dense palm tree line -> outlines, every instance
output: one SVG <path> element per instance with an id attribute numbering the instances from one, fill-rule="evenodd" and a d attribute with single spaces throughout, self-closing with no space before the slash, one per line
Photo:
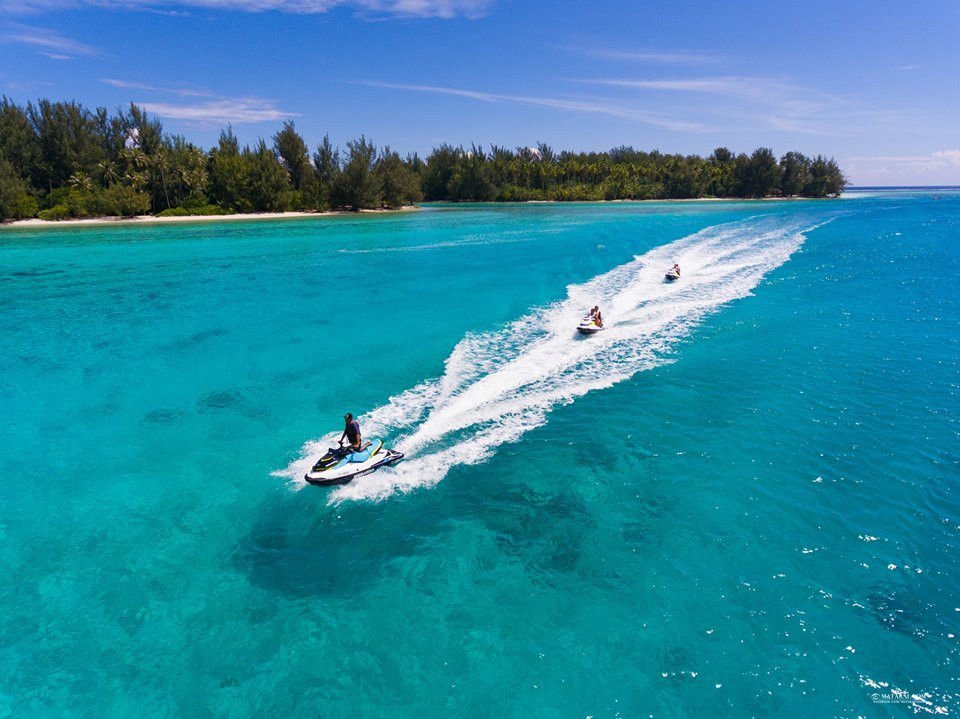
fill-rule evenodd
<path id="1" fill-rule="evenodd" d="M 392 208 L 419 201 L 488 201 L 657 199 L 706 197 L 837 196 L 847 183 L 835 160 L 789 152 L 778 160 L 767 147 L 746 155 L 719 148 L 708 157 L 644 152 L 626 146 L 599 153 L 556 152 L 548 146 L 484 149 L 473 144 L 469 149 L 443 144 L 423 159 L 414 154 L 403 157 L 389 147 L 378 149 L 364 137 L 349 142 L 343 153 L 326 136 L 313 153 L 289 121 L 271 139 L 242 147 L 230 128 L 221 132 L 218 145 L 206 152 L 181 136 L 164 133 L 161 124 L 137 106 L 111 114 L 104 107 L 91 111 L 78 103 L 43 100 L 21 106 L 4 97 L 0 102 L 0 219 L 36 217 L 47 219 L 108 215 L 176 215 L 301 210 Z"/>

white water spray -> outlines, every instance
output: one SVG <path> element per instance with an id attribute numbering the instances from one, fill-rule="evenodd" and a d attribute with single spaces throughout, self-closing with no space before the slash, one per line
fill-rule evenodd
<path id="1" fill-rule="evenodd" d="M 549 411 L 593 390 L 609 387 L 641 371 L 669 362 L 668 352 L 707 316 L 733 300 L 749 295 L 767 273 L 785 263 L 804 241 L 804 233 L 824 223 L 770 216 L 759 217 L 713 227 L 655 249 L 583 284 L 568 286 L 567 299 L 533 311 L 497 331 L 465 335 L 446 360 L 443 376 L 416 385 L 360 418 L 366 436 L 395 436 L 390 445 L 408 455 L 404 461 L 332 491 L 330 501 L 385 498 L 395 492 L 429 487 L 442 480 L 453 466 L 476 464 L 490 457 L 499 445 L 516 440 L 524 433 L 546 423 Z M 305 444 L 300 458 L 276 474 L 303 484 L 303 475 L 339 434 L 335 433 Z M 607 330 L 589 337 L 577 337 L 573 328 L 586 309 L 596 304 L 602 308 Z M 676 261 L 684 273 L 678 283 L 664 283 L 662 275 Z"/>

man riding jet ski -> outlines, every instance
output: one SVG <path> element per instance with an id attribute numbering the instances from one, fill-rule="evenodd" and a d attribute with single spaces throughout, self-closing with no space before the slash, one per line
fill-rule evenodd
<path id="1" fill-rule="evenodd" d="M 582 320 L 577 327 L 577 331 L 582 334 L 594 334 L 604 329 L 601 312 L 598 306 L 595 306 Z"/>
<path id="2" fill-rule="evenodd" d="M 675 263 L 673 267 L 665 273 L 665 280 L 672 282 L 680 278 L 680 269 L 679 265 Z"/>
<path id="3" fill-rule="evenodd" d="M 356 477 L 362 476 L 403 458 L 403 453 L 383 448 L 382 440 L 363 441 L 359 425 L 349 412 L 344 416 L 345 426 L 337 447 L 332 447 L 316 462 L 311 471 L 305 474 L 304 479 L 311 484 L 323 486 L 346 484 Z M 346 437 L 347 444 L 343 445 Z"/>
<path id="4" fill-rule="evenodd" d="M 345 427 L 338 442 L 340 446 L 346 453 L 360 451 L 362 448 L 362 437 L 359 424 L 353 417 L 351 413 L 344 414 Z M 344 449 L 343 444 L 345 437 L 348 441 L 348 446 Z"/>

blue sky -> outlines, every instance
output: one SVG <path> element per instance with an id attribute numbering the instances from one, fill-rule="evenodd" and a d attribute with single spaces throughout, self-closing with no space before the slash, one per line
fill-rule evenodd
<path id="1" fill-rule="evenodd" d="M 289 117 L 313 148 L 326 132 L 337 145 L 362 134 L 402 152 L 425 152 L 441 142 L 528 146 L 543 140 L 558 149 L 603 150 L 622 144 L 661 151 L 706 154 L 721 144 L 739 152 L 762 146 L 835 156 L 855 184 L 960 184 L 960 2 L 763 2 L 608 1 L 592 3 L 539 0 L 0 0 L 0 92 L 20 102 L 47 96 L 114 108 L 134 100 L 162 119 L 164 126 L 208 148 L 228 122 L 244 142 L 272 135 Z"/>

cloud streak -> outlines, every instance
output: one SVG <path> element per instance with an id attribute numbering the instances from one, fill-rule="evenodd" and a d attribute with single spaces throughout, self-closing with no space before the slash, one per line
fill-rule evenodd
<path id="1" fill-rule="evenodd" d="M 676 79 L 607 79 L 579 80 L 584 83 L 638 89 L 715 94 L 739 99 L 763 101 L 775 96 L 782 97 L 807 91 L 783 81 L 768 78 L 743 76 L 717 76 L 711 77 Z"/>
<path id="2" fill-rule="evenodd" d="M 950 168 L 960 168 L 960 149 L 949 149 L 931 152 L 927 155 L 861 156 L 849 158 L 848 162 L 866 165 L 883 165 L 922 170 L 940 170 Z"/>
<path id="3" fill-rule="evenodd" d="M 697 111 L 730 118 L 779 130 L 812 134 L 827 134 L 847 131 L 845 123 L 874 121 L 892 117 L 891 113 L 864 106 L 847 99 L 809 89 L 780 78 L 729 75 L 721 76 L 657 79 L 583 79 L 576 82 L 612 88 L 663 93 L 718 96 L 734 101 L 726 106 L 702 104 Z"/>
<path id="4" fill-rule="evenodd" d="M 111 86 L 122 89 L 132 89 L 150 91 L 156 91 L 159 89 L 152 86 L 136 82 L 109 78 L 101 78 L 100 81 Z"/>
<path id="5" fill-rule="evenodd" d="M 293 14 L 322 14 L 341 7 L 355 10 L 362 14 L 377 17 L 418 18 L 436 18 L 451 19 L 456 17 L 479 18 L 488 12 L 494 0 L 8 0 L 0 8 L 0 12 L 16 13 L 37 12 L 62 9 L 98 8 L 116 10 L 160 11 L 166 14 L 182 14 L 169 8 L 189 8 L 214 10 L 250 12 L 274 11 Z"/>
<path id="6" fill-rule="evenodd" d="M 723 57 L 710 53 L 686 50 L 638 50 L 630 51 L 626 50 L 594 48 L 573 48 L 572 51 L 585 56 L 605 60 L 644 63 L 689 64 L 701 64 L 721 61 Z"/>
<path id="7" fill-rule="evenodd" d="M 602 100 L 577 100 L 536 96 L 503 94 L 472 90 L 437 86 L 365 81 L 358 83 L 371 87 L 463 97 L 486 103 L 504 103 L 548 108 L 558 110 L 606 115 L 674 130 L 706 132 L 712 129 L 700 123 L 678 119 L 665 114 L 623 105 Z"/>
<path id="8" fill-rule="evenodd" d="M 112 77 L 101 77 L 100 82 L 122 90 L 134 90 L 145 93 L 152 93 L 182 98 L 197 98 L 196 102 L 156 101 L 135 100 L 134 104 L 155 115 L 174 120 L 183 120 L 192 127 L 203 128 L 250 124 L 288 119 L 292 117 L 300 117 L 300 113 L 278 108 L 276 101 L 257 97 L 225 97 L 209 90 L 187 87 L 164 87 L 131 80 L 125 80 Z"/>
<path id="9" fill-rule="evenodd" d="M 11 24 L 6 27 L 6 32 L 0 36 L 0 43 L 25 45 L 33 48 L 40 54 L 55 60 L 70 60 L 82 56 L 94 56 L 102 54 L 97 48 L 42 28 L 18 24 Z"/>
<path id="10" fill-rule="evenodd" d="M 217 94 L 207 90 L 188 88 L 169 88 L 150 85 L 138 82 L 112 78 L 101 78 L 99 82 L 121 89 L 129 89 L 170 94 L 185 97 L 218 98 Z"/>
<path id="11" fill-rule="evenodd" d="M 932 153 L 932 156 L 935 160 L 944 162 L 954 166 L 960 167 L 960 149 L 954 149 L 950 150 L 946 150 L 936 151 Z"/>
<path id="12" fill-rule="evenodd" d="M 182 104 L 163 102 L 137 102 L 136 104 L 149 112 L 164 118 L 183 120 L 194 126 L 201 127 L 221 127 L 225 125 L 250 124 L 287 119 L 300 116 L 300 114 L 276 108 L 275 101 L 261 98 L 218 98 L 210 101 L 188 104 Z"/>
<path id="13" fill-rule="evenodd" d="M 960 182 L 960 148 L 934 151 L 924 155 L 873 155 L 849 157 L 842 161 L 846 173 L 854 180 L 855 184 L 878 185 L 888 184 L 909 185 L 954 185 Z"/>
<path id="14" fill-rule="evenodd" d="M 148 84 L 137 81 L 114 78 L 100 78 L 100 82 L 119 89 L 186 98 L 197 98 L 197 102 L 155 101 L 134 101 L 138 106 L 161 117 L 185 121 L 192 126 L 201 128 L 267 122 L 299 117 L 301 114 L 277 108 L 275 100 L 253 97 L 229 98 L 205 89 L 166 87 Z"/>

